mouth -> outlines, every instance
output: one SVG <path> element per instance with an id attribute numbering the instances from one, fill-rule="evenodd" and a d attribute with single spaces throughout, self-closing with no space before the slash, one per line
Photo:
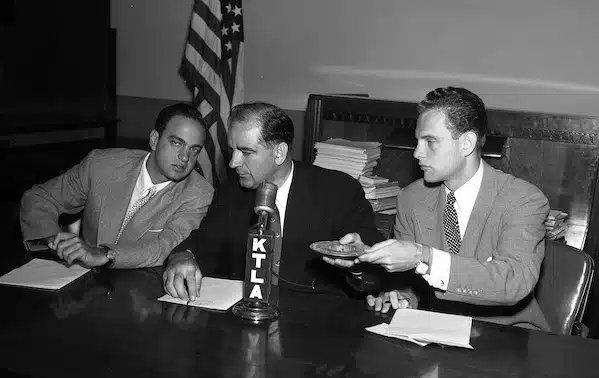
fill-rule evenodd
<path id="1" fill-rule="evenodd" d="M 173 164 L 172 167 L 173 167 L 175 171 L 180 172 L 184 172 L 186 168 L 186 165 Z"/>

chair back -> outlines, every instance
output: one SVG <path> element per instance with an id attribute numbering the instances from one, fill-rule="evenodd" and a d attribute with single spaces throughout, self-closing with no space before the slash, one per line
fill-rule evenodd
<path id="1" fill-rule="evenodd" d="M 581 323 L 590 291 L 594 270 L 594 260 L 583 251 L 560 242 L 546 240 L 545 258 L 542 265 L 540 277 L 535 290 L 536 299 L 551 328 L 552 332 L 564 335 L 573 335 L 573 329 L 577 330 Z"/>

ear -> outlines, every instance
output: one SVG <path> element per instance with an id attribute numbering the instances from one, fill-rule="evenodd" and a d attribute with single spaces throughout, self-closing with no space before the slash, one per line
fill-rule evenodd
<path id="1" fill-rule="evenodd" d="M 160 136 L 159 134 L 154 128 L 150 133 L 150 135 L 149 144 L 153 152 L 154 150 L 155 152 L 159 137 Z"/>
<path id="2" fill-rule="evenodd" d="M 467 131 L 460 136 L 461 144 L 461 148 L 464 156 L 468 156 L 474 152 L 476 148 L 477 142 L 477 138 L 478 140 L 476 133 L 472 131 Z"/>
<path id="3" fill-rule="evenodd" d="M 278 165 L 282 165 L 285 161 L 286 160 L 289 149 L 289 147 L 287 143 L 283 142 L 276 145 L 273 151 L 274 152 L 275 162 Z"/>

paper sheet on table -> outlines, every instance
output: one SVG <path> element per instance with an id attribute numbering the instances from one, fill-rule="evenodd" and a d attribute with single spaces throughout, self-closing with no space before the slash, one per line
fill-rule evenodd
<path id="1" fill-rule="evenodd" d="M 65 262 L 35 258 L 22 266 L 11 271 L 0 277 L 0 284 L 48 289 L 60 289 L 84 274 L 90 270 L 75 263 L 70 266 Z"/>
<path id="2" fill-rule="evenodd" d="M 472 323 L 472 318 L 464 316 L 439 313 L 412 309 L 403 309 L 395 312 L 390 324 L 386 327 L 382 324 L 372 327 L 366 328 L 371 332 L 377 333 L 386 336 L 398 338 L 416 343 L 423 346 L 432 343 L 474 349 L 470 344 L 470 338 Z"/>
<path id="3" fill-rule="evenodd" d="M 232 280 L 208 277 L 204 277 L 201 282 L 199 297 L 189 303 L 190 306 L 200 307 L 209 309 L 222 310 L 226 310 L 242 299 L 243 295 L 243 281 L 237 280 Z M 188 304 L 186 300 L 175 298 L 167 294 L 157 299 L 163 301 L 180 304 Z"/>

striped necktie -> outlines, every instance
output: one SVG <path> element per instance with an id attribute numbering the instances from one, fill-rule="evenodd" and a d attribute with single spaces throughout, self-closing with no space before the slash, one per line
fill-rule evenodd
<path id="1" fill-rule="evenodd" d="M 148 191 L 146 195 L 138 199 L 131 207 L 126 214 L 122 225 L 117 236 L 115 243 L 116 244 L 120 238 L 126 226 L 138 210 L 146 204 L 156 193 L 156 187 L 152 186 Z"/>
<path id="2" fill-rule="evenodd" d="M 453 206 L 456 200 L 454 193 L 450 191 L 447 195 L 446 205 L 444 209 L 443 220 L 443 226 L 446 239 L 450 247 L 450 251 L 455 254 L 459 253 L 459 251 L 461 244 L 461 239 L 457 213 L 454 206 Z"/>

